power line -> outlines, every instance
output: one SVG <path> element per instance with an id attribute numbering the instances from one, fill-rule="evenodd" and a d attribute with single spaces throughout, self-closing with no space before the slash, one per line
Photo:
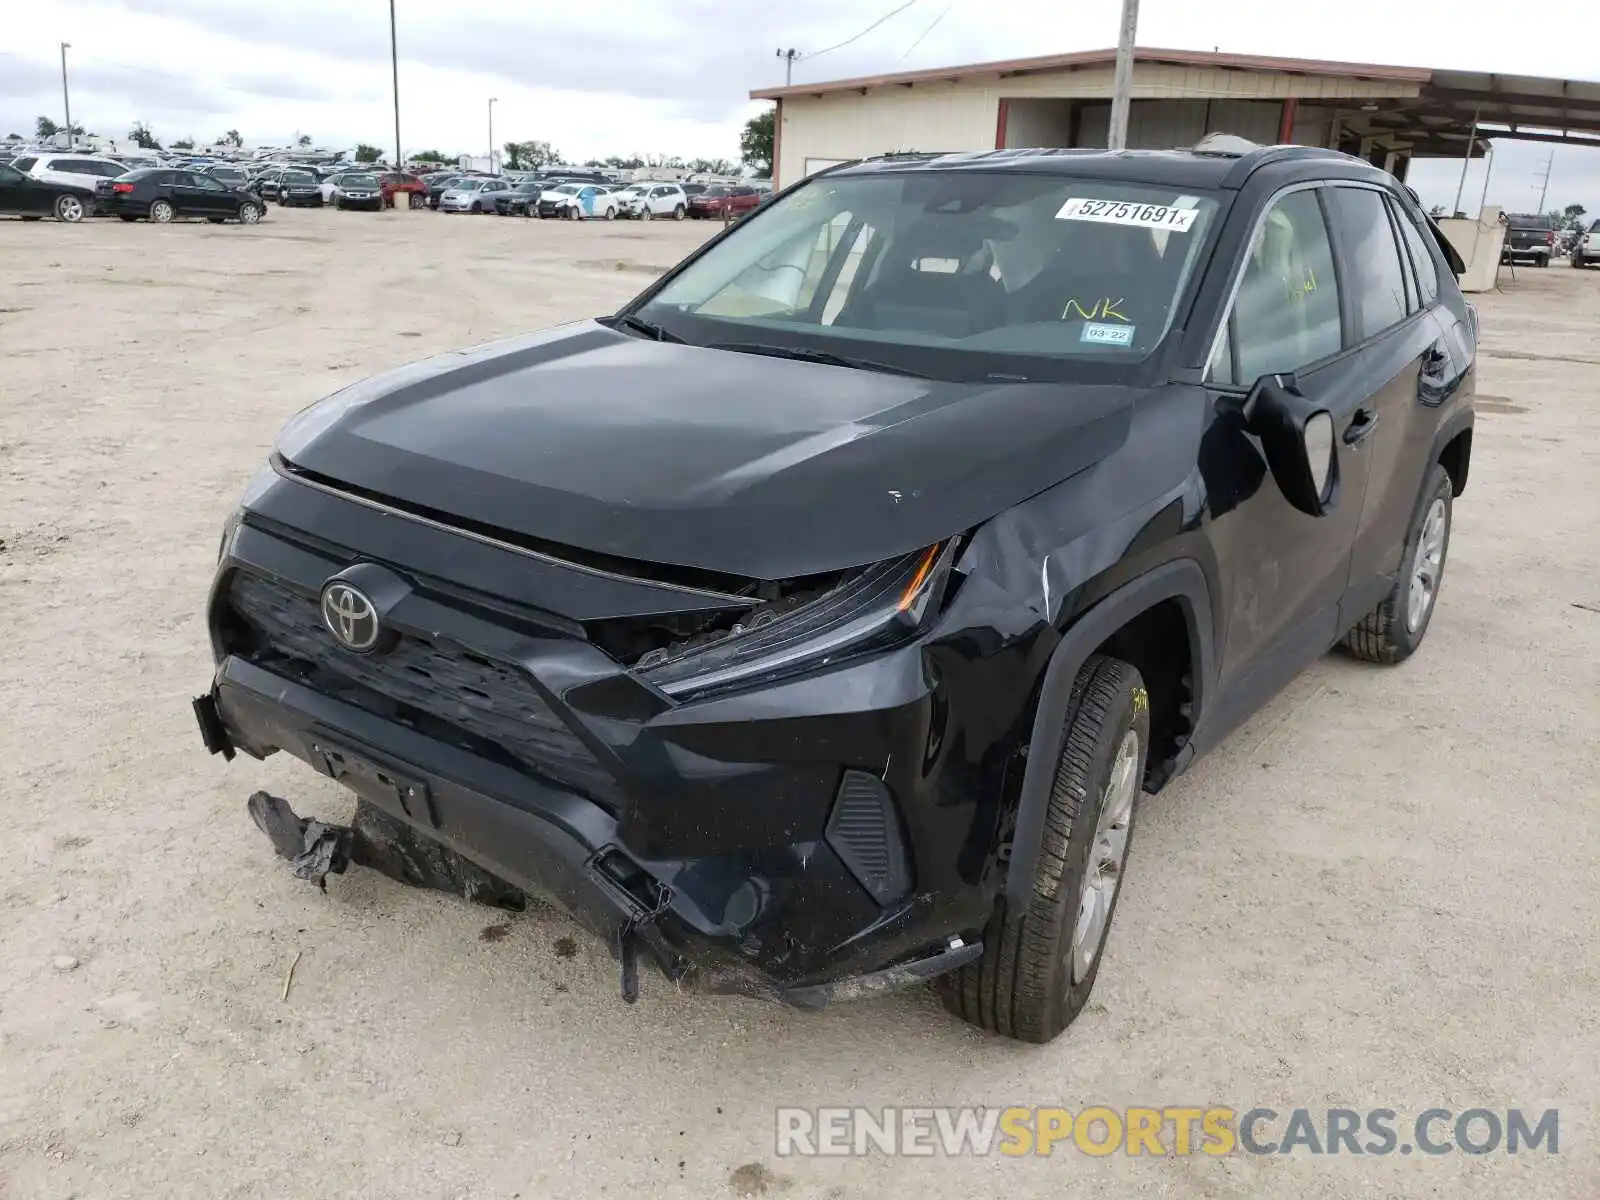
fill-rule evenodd
<path id="1" fill-rule="evenodd" d="M 842 42 L 805 56 L 809 60 L 845 47 L 859 40 L 895 16 L 913 6 L 919 0 L 908 0 L 882 16 L 856 34 Z"/>
<path id="2" fill-rule="evenodd" d="M 899 61 L 903 62 L 912 54 L 954 8 L 955 5 L 953 1 L 941 11 L 901 57 Z"/>

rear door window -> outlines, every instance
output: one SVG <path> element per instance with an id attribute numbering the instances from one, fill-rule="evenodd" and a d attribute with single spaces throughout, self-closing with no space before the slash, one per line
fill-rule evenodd
<path id="1" fill-rule="evenodd" d="M 1330 218 L 1341 239 L 1348 260 L 1351 277 L 1347 282 L 1358 322 L 1358 341 L 1371 338 L 1405 319 L 1408 314 L 1406 276 L 1382 195 L 1367 188 L 1335 187 L 1327 190 Z"/>
<path id="2" fill-rule="evenodd" d="M 1418 288 L 1420 307 L 1427 308 L 1437 302 L 1439 294 L 1438 268 L 1420 231 L 1398 205 L 1394 205 L 1397 223 L 1413 267 Z"/>

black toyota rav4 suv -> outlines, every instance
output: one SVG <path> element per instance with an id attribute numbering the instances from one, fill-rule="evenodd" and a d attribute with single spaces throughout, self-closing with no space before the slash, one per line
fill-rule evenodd
<path id="1" fill-rule="evenodd" d="M 641 950 L 681 984 L 817 1004 L 936 976 L 949 1008 L 990 1030 L 1037 1042 L 1057 1035 L 1086 1003 L 1120 890 L 1138 806 L 1330 647 L 1389 664 L 1414 652 L 1435 613 L 1456 497 L 1468 481 L 1477 316 L 1455 284 L 1460 262 L 1401 183 L 1359 160 L 1313 148 L 1244 148 L 1228 153 L 1011 151 L 866 160 L 810 177 L 701 249 L 616 314 L 431 359 L 346 388 L 293 418 L 224 533 L 208 618 L 217 670 L 195 711 L 213 753 L 287 751 L 344 783 L 415 844 L 562 905 L 613 945 L 627 996 Z M 349 845 L 287 811 L 274 840 L 313 879 L 349 861 Z"/>

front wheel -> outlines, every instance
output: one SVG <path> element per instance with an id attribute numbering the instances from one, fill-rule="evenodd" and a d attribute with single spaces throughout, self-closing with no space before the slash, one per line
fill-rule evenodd
<path id="1" fill-rule="evenodd" d="M 607 206 L 604 213 L 604 219 L 608 221 L 614 220 L 616 216 L 616 209 Z"/>
<path id="2" fill-rule="evenodd" d="M 1081 668 L 1069 696 L 1064 743 L 1056 763 L 1036 869 L 1025 904 L 1009 912 L 1002 901 L 985 929 L 983 956 L 938 981 L 945 1007 L 969 1022 L 1005 1036 L 1036 1043 L 1050 1042 L 1079 1015 L 1092 989 L 1121 890 L 1144 773 L 1150 733 L 1150 701 L 1138 669 L 1118 659 L 1094 655 Z"/>
<path id="3" fill-rule="evenodd" d="M 580 219 L 580 212 L 577 206 L 573 205 L 566 210 L 566 215 L 569 220 L 576 220 Z"/>
<path id="4" fill-rule="evenodd" d="M 169 200 L 159 199 L 151 204 L 149 215 L 150 220 L 157 223 L 169 223 L 173 221 L 176 215 L 174 207 Z"/>
<path id="5" fill-rule="evenodd" d="M 674 210 L 674 219 L 678 221 L 684 220 L 687 215 L 686 209 L 684 205 L 678 204 Z"/>
<path id="6" fill-rule="evenodd" d="M 1413 516 L 1399 570 L 1390 594 L 1346 635 L 1346 645 L 1352 654 L 1365 661 L 1394 665 L 1408 658 L 1420 645 L 1428 629 L 1442 583 L 1453 516 L 1453 485 L 1444 467 L 1435 464 L 1427 476 L 1419 505 Z"/>
<path id="7" fill-rule="evenodd" d="M 415 193 L 409 193 L 409 208 L 413 210 L 419 209 L 427 207 L 427 201 L 425 197 Z"/>
<path id="8" fill-rule="evenodd" d="M 65 194 L 56 198 L 54 205 L 54 214 L 58 220 L 68 223 L 76 223 L 82 220 L 85 214 L 85 208 L 81 199 L 75 195 Z"/>
<path id="9" fill-rule="evenodd" d="M 258 223 L 262 215 L 262 210 L 258 205 L 246 202 L 239 207 L 238 218 L 242 224 L 251 225 Z"/>

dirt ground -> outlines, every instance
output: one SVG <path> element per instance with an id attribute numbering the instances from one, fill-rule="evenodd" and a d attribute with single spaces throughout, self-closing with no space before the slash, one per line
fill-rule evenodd
<path id="1" fill-rule="evenodd" d="M 639 1005 L 624 1007 L 607 950 L 546 911 L 508 919 L 363 872 L 334 880 L 326 897 L 293 878 L 244 814 L 245 796 L 263 786 L 326 818 L 349 814 L 347 796 L 288 757 L 227 765 L 204 754 L 188 705 L 212 669 L 202 613 L 221 523 L 285 417 L 348 381 L 427 354 L 609 309 L 710 232 L 695 224 L 616 225 L 276 210 L 260 228 L 0 222 L 0 786 L 7 832 L 0 841 L 0 1195 L 10 1197 L 281 1196 L 810 1198 L 1155 1195 L 1596 1196 L 1600 1182 L 1600 399 L 1600 272 L 1526 269 L 1481 303 L 1485 331 L 1475 456 L 1428 645 L 1397 670 L 1327 656 L 1218 751 L 1144 808 L 1125 895 L 1090 1011 L 1055 1045 L 1027 1049 L 964 1028 L 922 990 L 809 1015 L 739 999 L 681 996 L 647 972 Z M 1559 1155 L 1166 1158 L 812 1159 L 776 1158 L 774 1105 L 966 1104 L 1423 1108 L 1561 1109 Z"/>

